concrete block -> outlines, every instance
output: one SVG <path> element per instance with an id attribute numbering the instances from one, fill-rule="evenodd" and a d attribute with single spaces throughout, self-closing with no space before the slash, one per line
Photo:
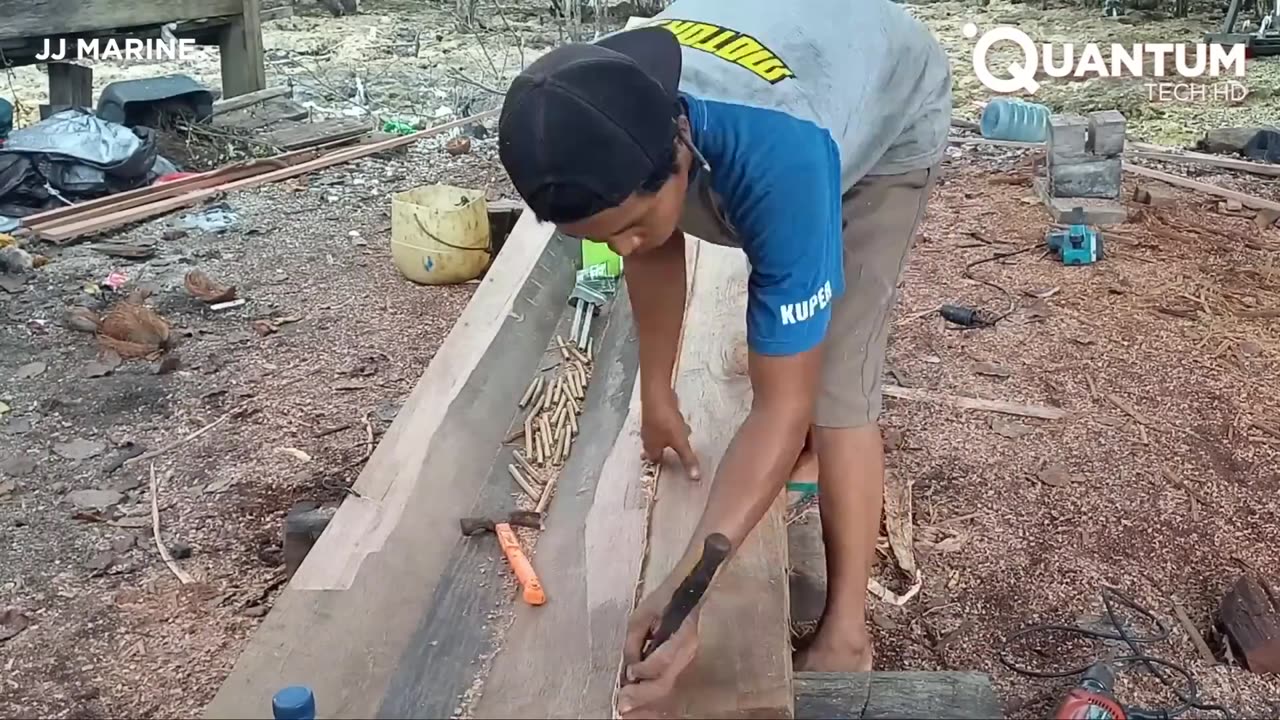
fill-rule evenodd
<path id="1" fill-rule="evenodd" d="M 1171 207 L 1178 204 L 1178 197 L 1174 191 L 1167 188 L 1156 186 L 1140 186 L 1135 189 L 1134 200 L 1140 203 L 1150 205 L 1154 207 Z"/>
<path id="2" fill-rule="evenodd" d="M 1124 115 L 1117 110 L 1091 112 L 1088 117 L 1089 128 L 1088 151 L 1096 155 L 1111 157 L 1120 155 L 1124 149 L 1126 122 Z"/>
<path id="3" fill-rule="evenodd" d="M 1035 189 L 1043 200 L 1053 222 L 1063 224 L 1073 222 L 1073 211 L 1079 207 L 1084 214 L 1084 223 L 1100 227 L 1123 224 L 1128 220 L 1127 208 L 1120 201 L 1086 198 L 1055 198 L 1049 196 L 1045 178 L 1036 178 L 1033 182 Z"/>
<path id="4" fill-rule="evenodd" d="M 1085 160 L 1088 156 L 1087 145 L 1089 122 L 1087 118 L 1077 115 L 1052 115 L 1049 121 L 1049 137 L 1048 141 L 1050 161 L 1066 164 Z"/>
<path id="5" fill-rule="evenodd" d="M 1055 197 L 1117 199 L 1120 195 L 1122 176 L 1122 161 L 1120 157 L 1112 158 L 1093 158 L 1067 164 L 1049 163 L 1050 192 Z"/>

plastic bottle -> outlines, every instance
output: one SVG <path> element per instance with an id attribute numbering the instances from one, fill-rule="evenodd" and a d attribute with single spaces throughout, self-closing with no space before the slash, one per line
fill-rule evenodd
<path id="1" fill-rule="evenodd" d="M 981 118 L 980 127 L 983 137 L 996 140 L 1031 142 L 1043 142 L 1047 140 L 1050 111 L 1046 106 L 1013 98 L 1000 97 L 992 100 L 986 105 Z"/>
<path id="2" fill-rule="evenodd" d="M 272 709 L 274 720 L 316 720 L 316 710 L 314 694 L 310 689 L 304 686 L 289 686 L 277 692 L 272 700 Z"/>

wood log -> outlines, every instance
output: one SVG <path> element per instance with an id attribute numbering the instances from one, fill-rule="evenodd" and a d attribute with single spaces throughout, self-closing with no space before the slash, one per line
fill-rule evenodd
<path id="1" fill-rule="evenodd" d="M 1280 673 L 1280 600 L 1273 586 L 1264 578 L 1245 575 L 1239 577 L 1224 597 L 1219 608 L 1219 621 L 1227 638 L 1247 669 L 1257 674 Z"/>
<path id="2" fill-rule="evenodd" d="M 290 95 L 293 89 L 288 86 L 276 86 L 269 88 L 215 101 L 212 108 L 215 116 L 241 109 L 275 98 Z"/>
<path id="3" fill-rule="evenodd" d="M 627 617 L 633 608 L 644 555 L 651 497 L 641 481 L 640 403 L 635 338 L 628 293 L 621 289 L 606 320 L 603 347 L 624 346 L 628 351 L 614 360 L 600 359 L 593 382 L 588 385 L 583 417 L 586 421 L 569 462 L 560 472 L 555 514 L 538 540 L 539 573 L 545 587 L 556 589 L 556 598 L 540 608 L 514 607 L 515 618 L 494 661 L 473 716 L 477 718 L 612 718 Z M 687 282 L 694 277 L 700 245 L 691 241 L 686 248 Z M 598 408 L 604 404 L 618 406 L 604 418 L 618 418 L 602 428 Z"/>
<path id="4" fill-rule="evenodd" d="M 906 718 L 929 718 L 939 720 L 986 720 L 1003 716 L 1002 709 L 992 689 L 989 676 L 976 672 L 885 672 L 863 673 L 806 673 L 795 675 L 796 717 L 808 720 Z"/>
<path id="5" fill-rule="evenodd" d="M 683 718 L 792 717 L 791 652 L 787 589 L 787 553 L 783 495 L 780 491 L 771 508 L 720 573 L 706 597 L 700 625 L 700 653 L 679 680 L 670 706 L 662 708 L 664 714 Z M 686 324 L 697 331 L 687 336 L 676 383 L 705 479 L 691 483 L 680 469 L 665 473 L 658 485 L 649 534 L 649 556 L 644 577 L 645 592 L 662 582 L 680 561 L 705 506 L 716 468 L 750 408 L 750 382 L 746 377 L 725 371 L 733 347 L 743 333 L 748 267 L 745 257 L 732 249 L 708 245 L 701 249 Z"/>
<path id="6" fill-rule="evenodd" d="M 204 715 L 211 718 L 261 717 L 280 686 L 304 681 L 317 693 L 324 717 L 447 717 L 474 679 L 475 662 L 489 642 L 492 628 L 483 618 L 506 593 L 495 579 L 504 561 L 492 538 L 459 539 L 458 518 L 503 511 L 500 502 L 513 503 L 505 462 L 493 462 L 514 407 L 558 318 L 552 313 L 536 317 L 533 308 L 562 305 L 575 280 L 570 254 L 560 243 L 549 243 L 554 227 L 540 224 L 527 212 L 355 482 L 353 489 L 243 652 Z M 421 710 L 424 677 L 442 678 L 428 712 Z M 558 588 L 547 587 L 552 604 Z"/>

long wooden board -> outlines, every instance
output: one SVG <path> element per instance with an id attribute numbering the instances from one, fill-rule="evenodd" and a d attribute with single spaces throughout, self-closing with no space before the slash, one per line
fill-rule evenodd
<path id="1" fill-rule="evenodd" d="M 612 718 L 626 623 L 634 603 L 644 557 L 652 491 L 642 483 L 639 383 L 635 376 L 598 362 L 592 388 L 603 378 L 602 392 L 623 407 L 615 416 L 624 419 L 609 445 L 594 445 L 573 459 L 582 462 L 562 472 L 558 497 L 537 547 L 538 570 L 545 587 L 554 588 L 554 600 L 541 608 L 519 607 L 486 680 L 481 698 L 472 714 L 477 718 Z M 634 328 L 625 290 L 620 290 L 609 320 Z M 686 247 L 686 281 L 692 284 L 702 244 L 690 237 Z M 625 343 L 631 350 L 624 361 L 634 363 L 635 329 L 629 329 Z M 678 474 L 666 463 L 659 476 Z"/>
<path id="2" fill-rule="evenodd" d="M 475 122 L 495 114 L 498 110 L 491 110 L 408 135 L 391 138 L 380 142 L 338 150 L 308 161 L 212 187 L 202 188 L 179 196 L 162 199 L 149 204 L 86 218 L 75 218 L 64 224 L 36 228 L 37 237 L 56 243 L 64 243 L 81 236 L 116 228 L 183 208 L 232 190 L 244 189 L 295 177 L 378 153 L 409 145 L 420 139 Z"/>
<path id="3" fill-rule="evenodd" d="M 782 494 L 721 573 L 707 598 L 700 624 L 700 654 L 681 679 L 669 713 L 680 718 L 792 717 L 793 713 L 786 540 Z M 745 310 L 748 270 L 746 259 L 739 251 L 707 244 L 701 251 L 693 285 L 694 293 L 685 321 L 689 329 L 681 355 L 676 389 L 692 432 L 704 479 L 694 484 L 680 471 L 665 473 L 658 487 L 651 523 L 644 584 L 647 589 L 661 582 L 678 563 L 704 508 L 715 471 L 729 443 L 750 410 L 750 382 L 735 359 L 737 347 L 745 342 Z"/>
<path id="4" fill-rule="evenodd" d="M 976 672 L 876 672 L 872 673 L 797 673 L 795 677 L 796 716 L 805 720 L 876 720 L 894 718 L 928 718 L 938 720 L 986 720 L 1002 717 L 1002 708 L 992 689 L 989 676 Z"/>
<path id="5" fill-rule="evenodd" d="M 205 18 L 239 15 L 243 9 L 243 0 L 158 0 L 151 2 L 137 2 L 133 0 L 0 0 L 0 39 L 52 36 L 63 34 L 112 30 L 120 28 L 148 26 Z"/>
<path id="6" fill-rule="evenodd" d="M 1262 210 L 1271 210 L 1280 212 L 1280 203 L 1267 200 L 1244 193 L 1218 187 L 1173 174 L 1125 163 L 1123 167 L 1125 172 L 1160 181 L 1173 185 L 1228 199 L 1236 200 L 1246 207 Z"/>
<path id="7" fill-rule="evenodd" d="M 512 235 L 353 486 L 356 495 L 348 497 L 254 636 L 205 713 L 210 718 L 266 717 L 272 694 L 285 684 L 304 683 L 315 691 L 322 717 L 374 717 L 432 601 L 445 570 L 460 544 L 458 518 L 472 513 L 483 488 L 478 480 L 489 472 L 507 426 L 495 419 L 508 416 L 526 385 L 559 313 L 534 313 L 532 309 L 562 302 L 573 282 L 573 264 L 565 246 L 550 242 L 552 226 L 537 224 L 532 212 L 524 212 Z M 449 618 L 450 622 L 483 624 L 481 619 Z M 498 562 L 499 555 L 491 542 L 490 562 Z M 417 669 L 425 677 L 432 668 Z"/>

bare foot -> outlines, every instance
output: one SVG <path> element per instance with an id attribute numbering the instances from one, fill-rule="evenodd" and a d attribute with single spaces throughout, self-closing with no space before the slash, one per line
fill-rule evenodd
<path id="1" fill-rule="evenodd" d="M 826 642 L 819 630 L 819 635 L 810 646 L 796 653 L 793 658 L 794 671 L 835 672 L 868 672 L 872 670 L 873 662 L 873 650 L 869 640 L 863 645 L 859 647 Z"/>

